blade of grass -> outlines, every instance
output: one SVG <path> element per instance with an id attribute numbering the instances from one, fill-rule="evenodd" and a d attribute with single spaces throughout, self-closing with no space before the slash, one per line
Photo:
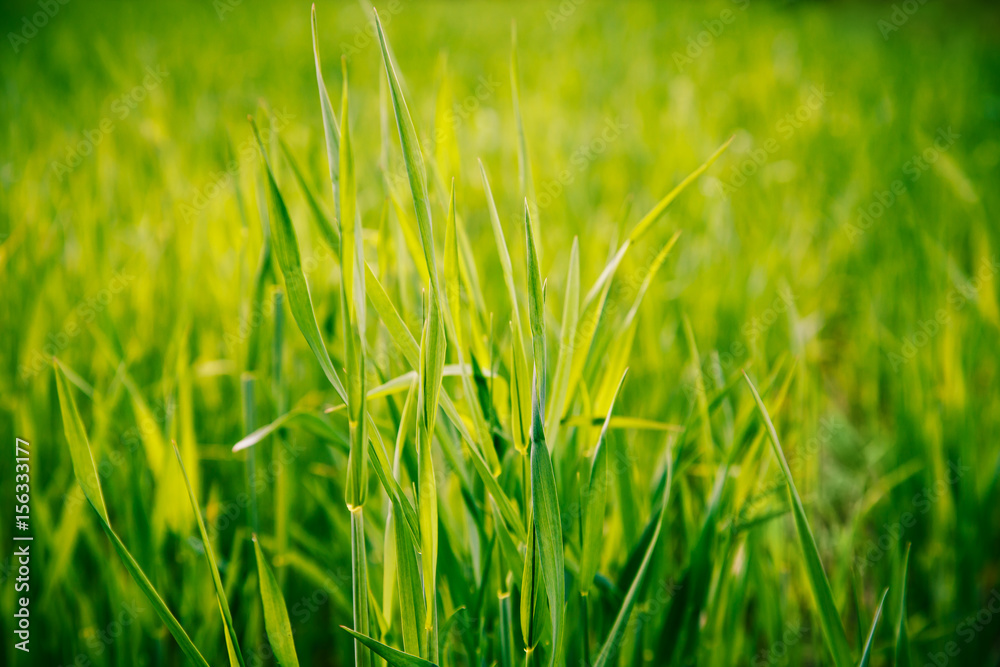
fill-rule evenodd
<path id="1" fill-rule="evenodd" d="M 871 625 L 869 633 L 860 659 L 858 663 L 858 667 L 868 667 L 874 643 L 874 636 L 881 617 L 884 603 L 888 592 L 888 588 L 886 588 L 882 595 Z"/>
<path id="2" fill-rule="evenodd" d="M 267 635 L 276 660 L 283 667 L 298 667 L 299 663 L 294 643 L 293 634 L 285 602 L 278 584 L 260 546 L 256 534 L 252 539 L 256 556 L 258 579 Z"/>
<path id="3" fill-rule="evenodd" d="M 609 425 L 614 407 L 628 372 L 626 368 L 619 380 L 618 386 L 610 404 L 591 459 L 589 479 L 584 489 L 583 538 L 582 536 L 579 582 L 581 596 L 588 597 L 596 573 L 604 536 L 603 528 L 608 486 L 610 482 L 608 470 L 608 447 L 606 442 Z"/>
<path id="4" fill-rule="evenodd" d="M 365 635 L 354 631 L 344 626 L 339 626 L 344 630 L 354 637 L 357 641 L 362 643 L 382 658 L 393 667 L 437 667 L 436 663 L 432 662 L 411 654 L 403 652 L 382 643 Z"/>
<path id="5" fill-rule="evenodd" d="M 745 370 L 743 376 L 750 389 L 771 441 L 773 450 L 785 478 L 799 543 L 802 549 L 812 593 L 817 604 L 823 635 L 836 667 L 848 667 L 853 664 L 851 653 L 846 635 L 820 556 L 799 495 L 796 489 L 791 472 L 769 414 L 761 398 Z"/>
<path id="6" fill-rule="evenodd" d="M 228 600 L 219 572 L 212 545 L 207 532 L 196 495 L 176 443 L 172 443 L 175 455 L 180 466 L 188 492 L 189 497 L 197 522 L 201 539 L 205 549 L 205 553 L 211 572 L 216 592 L 218 604 L 225 624 L 227 645 L 231 663 L 245 665 L 239 643 L 238 635 L 235 629 Z"/>
<path id="7" fill-rule="evenodd" d="M 267 196 L 271 217 L 272 244 L 284 281 L 286 294 L 293 317 L 329 381 L 345 403 L 348 395 L 329 355 L 319 329 L 308 285 L 302 267 L 302 263 L 294 227 L 266 157 L 266 153 L 255 123 L 249 118 L 260 150 L 268 181 Z"/>
<path id="8" fill-rule="evenodd" d="M 550 656 L 550 665 L 555 665 L 562 654 L 560 647 L 564 632 L 565 582 L 562 525 L 555 475 L 543 431 L 540 398 L 534 391 L 531 434 L 531 505 L 534 518 L 538 552 L 539 566 L 549 605 L 552 630 L 552 650 Z"/>
<path id="9" fill-rule="evenodd" d="M 628 621 L 640 591 L 658 542 L 667 508 L 672 487 L 673 469 L 672 448 L 668 447 L 666 455 L 667 465 L 666 481 L 662 497 L 662 504 L 650 542 L 642 561 L 623 602 L 610 633 L 592 667 L 606 667 L 617 655 L 628 625 Z"/>
<path id="10" fill-rule="evenodd" d="M 177 642 L 182 651 L 192 663 L 201 667 L 208 667 L 208 663 L 160 596 L 135 560 L 110 525 L 97 470 L 88 438 L 69 385 L 69 381 L 58 360 L 53 359 L 56 376 L 56 381 L 65 434 L 73 463 L 75 476 L 96 513 L 104 530 L 129 573 Z"/>

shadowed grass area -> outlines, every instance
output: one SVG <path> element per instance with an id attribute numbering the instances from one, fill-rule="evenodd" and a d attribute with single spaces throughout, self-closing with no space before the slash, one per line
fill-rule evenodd
<path id="1" fill-rule="evenodd" d="M 0 10 L 0 332 L 0 424 L 5 437 L 30 441 L 31 654 L 4 642 L 5 663 L 51 665 L 427 665 L 564 665 L 997 664 L 1000 659 L 1000 425 L 997 179 L 1000 174 L 1000 13 L 975 3 L 621 3 L 391 3 L 359 3 L 285 4 L 222 1 L 149 5 L 15 3 Z M 13 619 L 18 561 L 2 549 L 0 614 Z M 4 463 L 0 483 L 4 508 L 14 504 L 18 471 Z M 9 546 L 17 530 L 5 508 L 0 541 Z"/>

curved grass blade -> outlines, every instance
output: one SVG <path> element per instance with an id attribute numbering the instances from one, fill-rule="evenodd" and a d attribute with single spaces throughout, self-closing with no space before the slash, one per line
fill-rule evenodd
<path id="1" fill-rule="evenodd" d="M 235 629 L 228 600 L 219 572 L 212 545 L 207 532 L 196 495 L 189 478 L 180 453 L 176 443 L 172 443 L 175 455 L 180 466 L 187 489 L 192 508 L 196 518 L 200 535 L 211 572 L 219 606 L 225 624 L 227 647 L 231 664 L 245 665 L 239 643 L 238 635 Z"/>
<path id="2" fill-rule="evenodd" d="M 742 371 L 744 378 L 750 389 L 771 441 L 773 450 L 785 479 L 788 490 L 794 521 L 799 542 L 802 549 L 811 589 L 817 604 L 823 635 L 836 667 L 850 667 L 853 663 L 846 634 L 834 600 L 832 592 L 819 555 L 818 549 L 804 510 L 801 499 L 796 489 L 792 475 L 769 414 L 761 398 L 746 372 Z"/>
<path id="3" fill-rule="evenodd" d="M 251 122 L 268 178 L 267 196 L 271 217 L 272 244 L 284 281 L 286 294 L 293 317 L 329 381 L 341 398 L 346 402 L 347 394 L 323 341 L 312 304 L 309 288 L 303 270 L 295 230 L 267 159 L 265 150 L 255 123 L 251 117 Z"/>
<path id="4" fill-rule="evenodd" d="M 132 578 L 149 601 L 184 653 L 192 663 L 200 667 L 208 667 L 208 663 L 160 596 L 135 560 L 110 525 L 97 471 L 89 441 L 69 386 L 69 381 L 58 360 L 54 359 L 57 387 L 65 433 L 74 467 L 75 477 L 98 516 L 102 527 Z"/>
<path id="5" fill-rule="evenodd" d="M 368 636 L 354 631 L 344 626 L 339 626 L 383 659 L 393 667 L 437 667 L 437 664 L 411 654 L 402 652 L 397 649 L 388 646 Z"/>
<path id="6" fill-rule="evenodd" d="M 870 630 L 860 659 L 858 663 L 858 667 L 868 667 L 870 660 L 873 644 L 874 636 L 881 617 L 884 603 L 888 592 L 888 588 L 886 588 L 881 597 L 879 604 L 872 622 Z"/>
<path id="7" fill-rule="evenodd" d="M 276 659 L 282 667 L 298 667 L 299 664 L 293 638 L 293 634 L 286 606 L 280 588 L 260 547 L 256 535 L 252 538 L 256 557 L 261 598 L 264 612 L 265 627 L 270 644 Z"/>
<path id="8" fill-rule="evenodd" d="M 107 511 L 96 466 L 84 426 L 78 412 L 66 374 L 58 360 L 53 360 L 56 377 L 57 390 L 65 433 L 69 446 L 75 476 L 86 497 L 104 523 L 109 523 Z"/>

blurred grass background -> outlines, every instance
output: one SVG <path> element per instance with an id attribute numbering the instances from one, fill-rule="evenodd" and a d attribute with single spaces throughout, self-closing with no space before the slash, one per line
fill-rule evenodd
<path id="1" fill-rule="evenodd" d="M 714 168 L 676 203 L 622 270 L 621 299 L 635 291 L 654 252 L 678 228 L 680 243 L 647 297 L 624 397 L 629 414 L 680 423 L 690 409 L 695 375 L 680 319 L 689 316 L 710 382 L 748 364 L 763 376 L 779 362 L 794 363 L 795 378 L 777 424 L 788 452 L 804 451 L 797 478 L 844 618 L 852 628 L 856 597 L 871 611 L 882 588 L 897 580 L 902 545 L 913 542 L 907 603 L 915 656 L 941 651 L 964 619 L 981 611 L 1000 582 L 1000 433 L 997 184 L 1000 173 L 1000 13 L 987 4 L 927 2 L 890 33 L 894 4 L 721 2 L 703 3 L 398 3 L 380 8 L 425 150 L 433 154 L 436 102 L 445 98 L 461 155 L 437 156 L 440 169 L 453 176 L 486 296 L 504 293 L 475 158 L 487 165 L 504 224 L 519 229 L 518 164 L 508 71 L 512 19 L 517 25 L 521 99 L 539 207 L 538 229 L 552 321 L 557 323 L 572 238 L 579 235 L 583 287 L 591 285 L 626 228 L 732 134 L 735 143 Z M 246 115 L 269 106 L 308 180 L 328 198 L 324 147 L 310 43 L 308 4 L 218 1 L 157 4 L 67 3 L 25 43 L 7 43 L 39 5 L 5 2 L 0 63 L 0 329 L 0 422 L 4 434 L 33 442 L 34 621 L 38 643 L 28 661 L 4 643 L 7 664 L 179 664 L 175 646 L 143 600 L 114 558 L 90 513 L 66 499 L 74 483 L 49 359 L 54 353 L 79 375 L 79 402 L 95 448 L 110 470 L 103 482 L 117 529 L 210 661 L 225 659 L 211 582 L 193 532 L 161 534 L 151 523 L 151 483 L 140 441 L 152 429 L 197 443 L 201 493 L 251 654 L 264 639 L 244 542 L 245 516 L 223 519 L 245 487 L 241 459 L 228 450 L 242 435 L 239 385 L 249 279 L 261 237 L 256 217 L 260 160 L 241 156 L 250 136 Z M 335 596 L 350 558 L 342 524 L 335 458 L 308 433 L 295 433 L 290 557 L 276 557 L 305 664 L 348 664 L 352 644 L 335 627 L 350 620 L 349 583 Z M 752 664 L 781 637 L 787 621 L 810 630 L 773 664 L 823 664 L 826 659 L 788 517 L 756 530 L 727 566 L 736 577 L 748 572 L 745 595 L 708 624 L 700 639 L 703 664 Z M 340 98 L 336 55 L 347 51 L 360 200 L 366 227 L 374 235 L 385 192 L 379 168 L 381 59 L 361 7 L 353 2 L 318 4 L 330 96 Z M 666 538 L 673 563 L 684 563 L 714 471 L 695 470 Z M 290 403 L 329 400 L 319 369 L 293 326 L 286 337 Z M 309 276 L 321 327 L 334 337 L 337 271 L 303 223 L 303 257 L 321 257 Z M 998 664 L 1000 618 L 993 616 L 955 664 Z M 637 492 L 649 504 L 643 471 L 654 467 L 650 434 L 630 438 Z M 409 324 L 419 326 L 420 292 L 415 279 L 392 286 Z M 285 162 L 278 172 L 295 221 L 309 214 Z M 5 628 L 14 610 L 6 546 L 1 607 Z M 516 265 L 523 266 L 523 238 L 507 234 Z M 11 498 L 14 482 L 5 456 L 2 498 Z M 0 539 L 10 544 L 11 511 L 4 507 Z M 262 420 L 274 418 L 276 407 L 261 399 Z M 235 181 L 251 223 L 242 224 Z M 148 429 L 134 396 L 146 402 Z M 897 529 L 907 511 L 916 524 Z"/>

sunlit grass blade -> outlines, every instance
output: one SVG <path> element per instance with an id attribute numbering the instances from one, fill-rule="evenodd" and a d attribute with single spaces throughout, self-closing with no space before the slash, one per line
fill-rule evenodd
<path id="1" fill-rule="evenodd" d="M 531 500 L 536 534 L 539 565 L 549 605 L 552 631 L 552 648 L 550 656 L 550 665 L 556 664 L 562 653 L 560 648 L 564 633 L 565 581 L 562 524 L 555 474 L 544 436 L 540 400 L 536 392 L 533 398 L 531 437 Z"/>
<path id="2" fill-rule="evenodd" d="M 868 667 L 873 649 L 874 641 L 874 636 L 878 626 L 882 613 L 884 603 L 888 592 L 888 588 L 886 588 L 882 595 L 871 625 L 862 653 L 861 657 L 858 663 L 858 667 Z"/>
<path id="3" fill-rule="evenodd" d="M 574 353 L 574 340 L 579 312 L 579 292 L 580 278 L 579 255 L 579 238 L 574 237 L 571 249 L 560 331 L 559 346 L 545 426 L 546 432 L 553 443 L 558 443 L 562 417 L 565 412 L 570 369 Z"/>
<path id="4" fill-rule="evenodd" d="M 254 446 L 282 428 L 294 425 L 298 426 L 324 440 L 337 444 L 340 449 L 347 451 L 347 441 L 343 432 L 337 430 L 321 416 L 312 412 L 307 408 L 299 407 L 277 417 L 270 423 L 260 427 L 240 440 L 232 447 L 232 451 L 236 453 Z"/>
<path id="5" fill-rule="evenodd" d="M 208 663 L 153 586 L 139 565 L 111 527 L 104 501 L 97 469 L 88 438 L 69 385 L 69 381 L 59 362 L 54 360 L 57 389 L 65 432 L 77 481 L 83 489 L 88 500 L 96 512 L 104 530 L 129 573 L 190 661 L 200 667 L 208 667 Z"/>
<path id="6" fill-rule="evenodd" d="M 272 243 L 277 261 L 284 279 L 285 291 L 293 317 L 326 376 L 342 400 L 346 401 L 346 391 L 330 357 L 318 325 L 308 285 L 302 267 L 302 262 L 294 227 L 266 157 L 265 149 L 256 128 L 251 120 L 267 176 L 267 197 L 270 211 Z"/>
<path id="7" fill-rule="evenodd" d="M 823 635 L 836 667 L 848 667 L 853 664 L 849 645 L 818 550 L 799 495 L 796 489 L 792 475 L 769 414 L 761 398 L 745 371 L 744 378 L 751 391 L 770 438 L 775 456 L 783 473 L 788 490 L 797 535 L 803 554 L 812 593 L 817 604 Z"/>
<path id="8" fill-rule="evenodd" d="M 512 23 L 511 36 L 510 77 L 513 110 L 517 132 L 518 146 L 518 169 L 521 193 L 529 205 L 534 206 L 536 200 L 530 159 L 522 115 L 520 101 L 517 50 L 517 39 L 516 24 Z M 537 244 L 538 239 L 532 231 L 531 238 L 533 243 Z"/>
<path id="9" fill-rule="evenodd" d="M 110 523 L 101 487 L 100 480 L 85 428 L 78 412 L 67 377 L 59 361 L 54 360 L 53 365 L 56 376 L 56 384 L 65 434 L 68 442 L 75 476 L 86 497 L 104 523 Z"/>
<path id="10" fill-rule="evenodd" d="M 393 667 L 437 667 L 436 663 L 432 662 L 411 654 L 400 651 L 384 644 L 370 637 L 352 630 L 342 625 L 341 628 L 350 634 L 359 642 L 363 644 Z"/>
<path id="11" fill-rule="evenodd" d="M 378 13 L 375 11 L 375 21 L 382 50 L 384 66 L 390 86 L 390 96 L 395 114 L 400 142 L 411 190 L 418 227 L 429 274 L 432 297 L 438 300 L 438 280 L 434 249 L 431 216 L 425 169 L 418 139 L 397 78 Z"/>
<path id="12" fill-rule="evenodd" d="M 330 179 L 333 187 L 333 197 L 335 205 L 339 205 L 338 189 L 339 185 L 339 145 L 340 131 L 323 77 L 319 50 L 316 6 L 314 2 L 311 12 L 311 20 L 312 40 L 317 81 L 319 93 Z"/>
<path id="13" fill-rule="evenodd" d="M 272 572 L 256 536 L 252 536 L 256 558 L 260 592 L 264 613 L 265 626 L 270 645 L 277 661 L 281 667 L 298 667 L 299 663 L 293 637 L 293 633 L 286 606 L 280 587 Z"/>
<path id="14" fill-rule="evenodd" d="M 644 580 L 657 545 L 666 513 L 672 488 L 673 472 L 673 455 L 672 448 L 668 447 L 666 454 L 667 465 L 666 480 L 662 495 L 660 511 L 656 520 L 656 525 L 642 561 L 622 604 L 611 631 L 600 652 L 594 662 L 593 667 L 607 667 L 616 658 L 626 631 L 631 613 L 643 584 Z"/>
<path id="15" fill-rule="evenodd" d="M 227 596 L 219 574 L 218 567 L 211 542 L 205 526 L 200 507 L 195 491 L 191 483 L 180 452 L 174 442 L 174 452 L 186 484 L 189 498 L 194 512 L 215 588 L 218 604 L 225 624 L 227 647 L 231 663 L 235 661 L 239 665 L 245 664 L 239 642 L 238 634 L 235 629 Z"/>
<path id="16" fill-rule="evenodd" d="M 525 240 L 527 259 L 528 293 L 529 311 L 529 323 L 532 336 L 533 356 L 536 373 L 535 380 L 539 396 L 539 403 L 542 408 L 546 405 L 547 393 L 546 373 L 547 365 L 544 312 L 544 288 L 541 277 L 539 262 L 528 202 L 525 200 L 524 216 L 525 224 Z M 542 418 L 544 422 L 544 412 Z"/>

